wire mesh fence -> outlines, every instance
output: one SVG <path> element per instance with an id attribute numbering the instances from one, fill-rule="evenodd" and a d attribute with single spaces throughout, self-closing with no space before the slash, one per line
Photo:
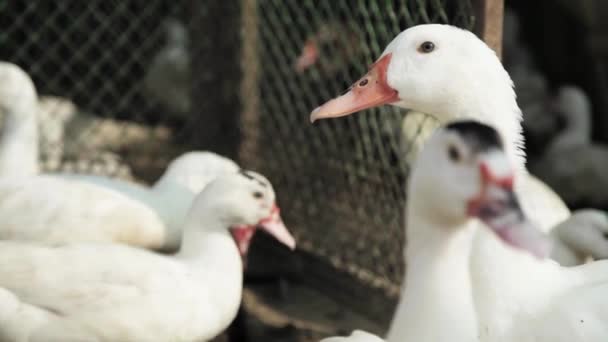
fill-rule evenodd
<path id="1" fill-rule="evenodd" d="M 94 171 L 87 162 L 81 169 L 73 164 L 82 159 L 120 166 L 125 161 L 137 177 L 151 180 L 178 152 L 202 146 L 197 136 L 205 133 L 207 123 L 195 114 L 203 101 L 213 101 L 218 91 L 239 95 L 242 103 L 241 126 L 232 129 L 241 131 L 240 164 L 266 174 L 273 181 L 286 219 L 297 237 L 300 248 L 324 259 L 371 285 L 395 292 L 403 274 L 403 212 L 408 164 L 403 155 L 416 146 L 413 142 L 430 119 L 422 117 L 408 124 L 407 135 L 402 133 L 403 111 L 388 107 L 372 110 L 365 114 L 309 125 L 307 116 L 312 108 L 342 91 L 362 74 L 394 36 L 407 27 L 421 23 L 449 23 L 468 29 L 475 25 L 472 0 L 348 0 L 326 1 L 266 0 L 233 2 L 236 18 L 223 23 L 241 25 L 241 39 L 224 39 L 225 45 L 236 44 L 240 56 L 231 67 L 238 75 L 234 87 L 220 90 L 203 88 L 226 76 L 212 65 L 204 65 L 210 58 L 233 60 L 210 42 L 222 41 L 222 37 L 209 38 L 224 31 L 225 27 L 215 27 L 213 33 L 193 28 L 212 4 L 206 2 L 157 0 L 143 1 L 38 2 L 0 1 L 0 59 L 16 63 L 30 74 L 39 92 L 42 130 L 42 160 L 46 170 L 56 170 L 68 164 L 81 171 Z M 59 137 L 49 133 L 53 124 L 61 126 Z M 120 173 L 120 167 L 112 166 L 107 174 Z M 208 117 L 221 117 L 226 113 L 207 113 Z"/>
<path id="2" fill-rule="evenodd" d="M 0 59 L 20 65 L 32 78 L 39 94 L 40 109 L 41 161 L 44 170 L 51 171 L 61 169 L 129 176 L 124 159 L 150 167 L 157 161 L 157 169 L 165 166 L 167 158 L 154 158 L 149 154 L 180 134 L 180 129 L 188 119 L 190 100 L 190 90 L 187 22 L 182 21 L 188 9 L 187 2 L 157 1 L 146 2 L 128 1 L 46 2 L 0 1 L 0 19 L 3 29 L 0 35 Z"/>
<path id="3" fill-rule="evenodd" d="M 405 200 L 405 181 L 408 173 L 407 154 L 432 118 L 421 116 L 409 122 L 402 134 L 403 111 L 388 107 L 372 110 L 367 113 L 336 120 L 323 121 L 311 126 L 307 120 L 311 109 L 343 91 L 364 73 L 394 36 L 409 26 L 422 23 L 449 23 L 468 29 L 475 25 L 471 1 L 410 0 L 394 1 L 353 1 L 341 0 L 332 2 L 267 0 L 257 2 L 258 6 L 243 14 L 245 18 L 253 16 L 258 19 L 245 32 L 243 44 L 254 46 L 257 54 L 248 56 L 244 61 L 244 84 L 249 85 L 244 92 L 245 123 L 242 161 L 267 174 L 274 182 L 289 223 L 297 235 L 299 247 L 329 261 L 332 265 L 357 277 L 366 284 L 384 289 L 397 295 L 403 272 L 403 211 Z"/>

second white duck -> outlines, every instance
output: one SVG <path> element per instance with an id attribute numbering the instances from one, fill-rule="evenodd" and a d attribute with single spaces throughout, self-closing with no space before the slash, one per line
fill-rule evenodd
<path id="1" fill-rule="evenodd" d="M 72 174 L 51 174 L 26 177 L 0 177 L 0 235 L 0 239 L 23 240 L 56 244 L 78 241 L 94 241 L 117 242 L 156 250 L 171 251 L 177 249 L 181 240 L 183 223 L 194 197 L 211 181 L 219 175 L 238 172 L 239 167 L 233 161 L 210 152 L 189 152 L 174 160 L 159 181 L 151 188 L 130 182 L 96 176 Z"/>
<path id="2" fill-rule="evenodd" d="M 387 337 L 387 341 L 438 341 L 529 342 L 608 341 L 608 330 L 604 323 L 608 318 L 608 302 L 604 295 L 608 288 L 608 260 L 570 268 L 561 267 L 551 260 L 541 258 L 548 253 L 547 240 L 524 215 L 513 189 L 515 168 L 503 148 L 497 133 L 490 127 L 474 122 L 452 123 L 438 131 L 423 149 L 413 169 L 409 184 L 409 201 L 407 205 L 407 242 L 406 253 L 408 264 L 403 293 Z M 482 235 L 487 235 L 486 244 L 474 243 Z M 475 249 L 487 249 L 477 254 Z"/>

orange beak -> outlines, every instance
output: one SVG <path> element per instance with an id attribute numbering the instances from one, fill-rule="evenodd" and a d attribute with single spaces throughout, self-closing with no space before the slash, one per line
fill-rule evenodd
<path id="1" fill-rule="evenodd" d="M 329 101 L 312 111 L 310 117 L 311 123 L 319 119 L 331 118 L 344 116 L 369 108 L 392 103 L 399 101 L 398 92 L 389 86 L 387 82 L 387 71 L 392 55 L 388 53 L 371 66 L 367 74 L 350 87 L 348 91 L 343 95 Z"/>

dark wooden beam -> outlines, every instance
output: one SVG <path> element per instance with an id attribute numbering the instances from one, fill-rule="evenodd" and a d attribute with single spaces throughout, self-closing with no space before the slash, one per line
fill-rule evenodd
<path id="1" fill-rule="evenodd" d="M 488 44 L 491 48 L 495 50 L 497 55 L 501 58 L 502 50 L 503 15 L 504 9 L 504 0 L 474 0 L 474 8 L 476 21 L 475 26 L 475 33 Z"/>
<path id="2" fill-rule="evenodd" d="M 191 121 L 185 129 L 187 136 L 193 140 L 189 142 L 193 147 L 214 151 L 232 158 L 237 158 L 240 139 L 240 121 L 239 114 L 241 110 L 240 94 L 241 72 L 240 66 L 241 46 L 241 7 L 239 1 L 203 1 L 191 0 L 190 5 L 190 18 L 189 29 L 191 40 L 191 74 L 192 108 L 190 117 Z"/>
<path id="3" fill-rule="evenodd" d="M 259 109 L 260 103 L 259 78 L 260 76 L 258 24 L 258 7 L 257 0 L 241 0 L 241 39 L 242 43 L 240 64 L 243 74 L 240 91 L 240 98 L 242 102 L 242 109 L 240 117 L 240 127 L 242 127 L 242 136 L 241 143 L 239 147 L 239 161 L 244 165 L 251 165 L 254 161 L 250 159 L 258 157 L 258 149 L 259 135 L 261 130 Z"/>

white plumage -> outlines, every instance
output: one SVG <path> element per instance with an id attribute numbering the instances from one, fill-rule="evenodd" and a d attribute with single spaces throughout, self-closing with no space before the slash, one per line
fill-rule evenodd
<path id="1" fill-rule="evenodd" d="M 173 161 L 159 181 L 150 188 L 142 185 L 104 177 L 70 174 L 41 175 L 24 178 L 0 178 L 0 218 L 0 239 L 25 240 L 55 244 L 68 242 L 93 241 L 118 242 L 140 247 L 170 251 L 177 248 L 181 239 L 183 223 L 194 198 L 210 181 L 222 174 L 234 173 L 240 168 L 231 160 L 209 152 L 189 152 Z"/>
<path id="2" fill-rule="evenodd" d="M 73 338 L 78 341 L 189 341 L 210 339 L 226 328 L 235 315 L 240 304 L 242 275 L 241 257 L 229 230 L 248 229 L 258 224 L 263 227 L 273 224 L 276 228 L 268 230 L 283 242 L 293 247 L 293 240 L 274 211 L 275 195 L 269 182 L 259 174 L 248 172 L 246 176 L 240 173 L 218 178 L 197 197 L 185 223 L 183 242 L 176 256 L 168 257 L 125 245 L 96 243 L 75 243 L 46 247 L 36 244 L 8 241 L 0 241 L 0 336 L 9 341 L 67 341 Z M 254 196 L 256 192 L 262 193 L 262 197 Z"/>
<path id="3" fill-rule="evenodd" d="M 416 341 L 495 342 L 552 342 L 585 341 L 598 342 L 608 340 L 608 300 L 604 294 L 608 289 L 608 260 L 574 267 L 561 267 L 552 260 L 538 258 L 523 250 L 527 249 L 536 254 L 545 240 L 523 214 L 510 182 L 504 183 L 516 175 L 515 166 L 505 170 L 505 165 L 514 165 L 501 146 L 488 139 L 488 126 L 468 122 L 454 124 L 436 132 L 420 153 L 412 171 L 408 187 L 406 256 L 408 267 L 402 294 L 386 339 L 390 342 Z M 374 335 L 358 334 L 336 341 L 379 341 Z"/>

